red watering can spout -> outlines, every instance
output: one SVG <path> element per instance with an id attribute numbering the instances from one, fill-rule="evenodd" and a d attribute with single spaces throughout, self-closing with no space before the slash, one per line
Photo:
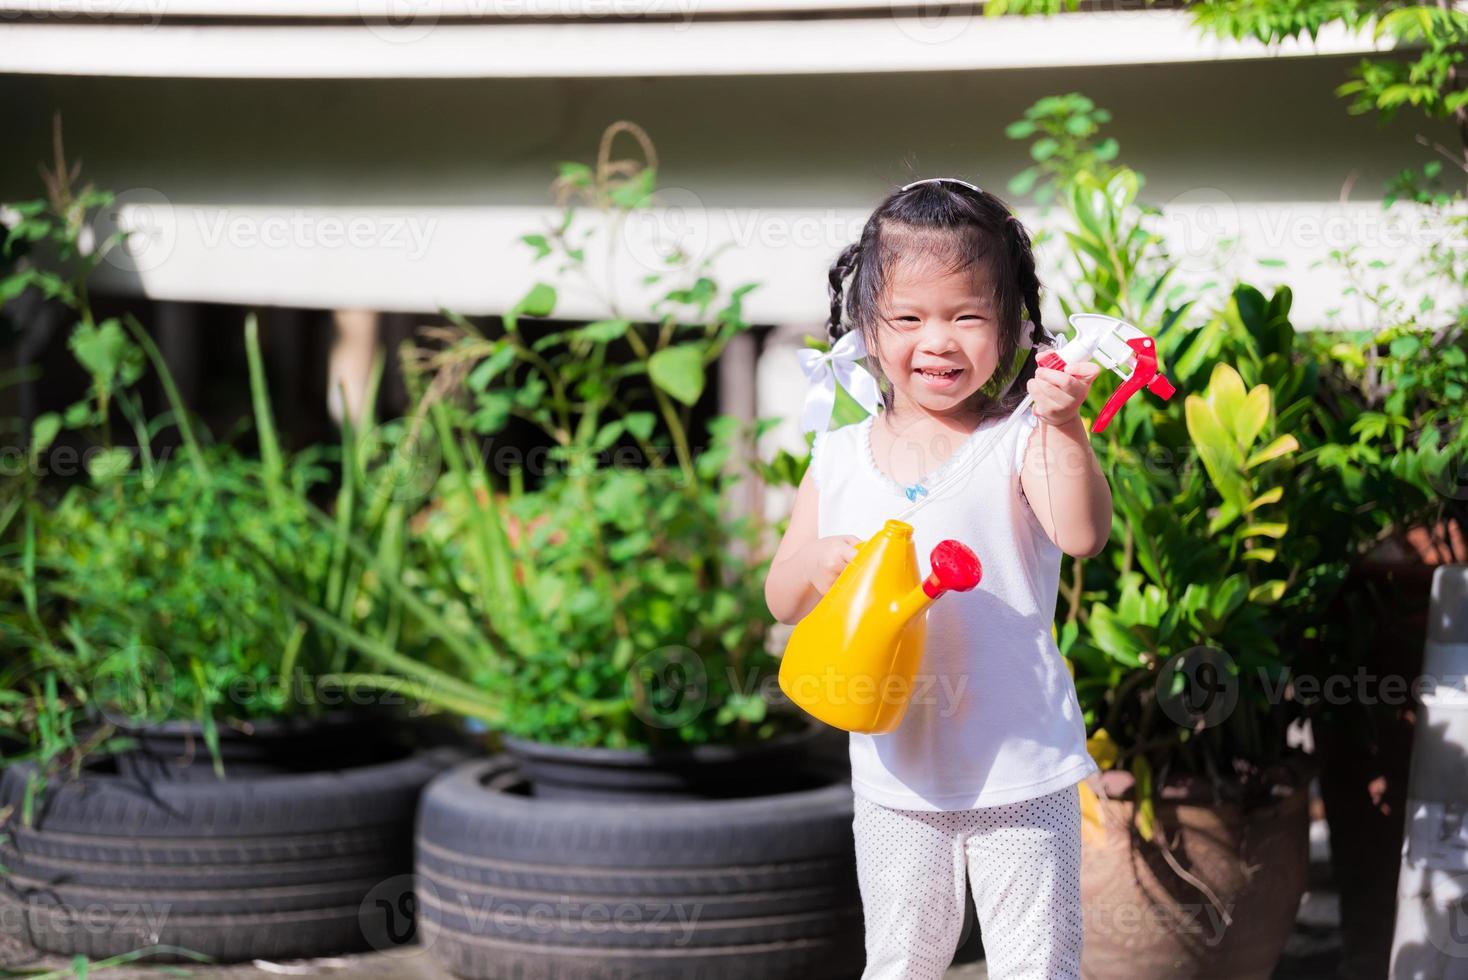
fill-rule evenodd
<path id="1" fill-rule="evenodd" d="M 952 539 L 940 542 L 931 554 L 931 572 L 921 587 L 929 598 L 936 598 L 946 591 L 967 591 L 973 589 L 980 581 L 982 574 L 981 563 L 973 551 L 957 541 Z"/>

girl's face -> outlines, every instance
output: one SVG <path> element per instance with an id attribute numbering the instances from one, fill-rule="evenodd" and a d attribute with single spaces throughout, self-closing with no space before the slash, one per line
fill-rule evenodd
<path id="1" fill-rule="evenodd" d="M 898 414 L 917 409 L 929 415 L 965 422 L 967 401 L 991 378 L 998 364 L 1000 329 L 987 270 L 975 267 L 950 274 L 934 261 L 901 262 L 894 269 L 881 305 L 878 335 L 878 361 L 893 387 L 893 408 Z"/>

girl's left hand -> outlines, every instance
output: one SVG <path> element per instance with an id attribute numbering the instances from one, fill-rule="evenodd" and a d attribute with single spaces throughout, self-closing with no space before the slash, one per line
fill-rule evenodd
<path id="1" fill-rule="evenodd" d="M 1101 367 L 1093 361 L 1087 361 L 1069 366 L 1065 372 L 1037 366 L 1034 377 L 1027 382 L 1027 390 L 1033 397 L 1035 415 L 1041 420 L 1053 426 L 1063 425 L 1077 418 L 1079 410 L 1087 395 L 1091 384 L 1101 371 Z"/>

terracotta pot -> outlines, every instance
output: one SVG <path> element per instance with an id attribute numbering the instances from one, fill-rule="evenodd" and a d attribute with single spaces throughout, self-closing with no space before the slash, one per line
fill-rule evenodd
<path id="1" fill-rule="evenodd" d="M 1081 974 L 1089 980 L 1211 978 L 1222 980 L 1269 980 L 1292 929 L 1306 882 L 1309 854 L 1309 777 L 1298 769 L 1263 803 L 1246 808 L 1235 802 L 1211 802 L 1195 789 L 1169 787 L 1156 809 L 1156 827 L 1166 836 L 1178 865 L 1211 890 L 1219 906 L 1171 867 L 1156 842 L 1145 842 L 1133 827 L 1135 805 L 1126 786 L 1119 800 L 1116 781 L 1099 802 L 1100 826 L 1088 825 L 1082 853 L 1082 896 L 1085 934 Z M 1110 778 L 1126 773 L 1096 773 L 1086 783 L 1100 794 Z"/>

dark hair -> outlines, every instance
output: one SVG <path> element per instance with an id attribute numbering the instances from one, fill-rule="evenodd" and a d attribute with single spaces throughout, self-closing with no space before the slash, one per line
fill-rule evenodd
<path id="1" fill-rule="evenodd" d="M 893 388 L 882 372 L 878 357 L 879 302 L 895 261 L 921 255 L 937 258 L 954 272 L 985 262 L 992 278 L 1000 327 L 1000 352 L 994 375 L 972 398 L 981 421 L 1009 414 L 1024 396 L 1027 382 L 1035 374 L 1034 352 L 1025 357 L 1002 399 L 995 398 L 1013 369 L 1024 319 L 1032 320 L 1034 344 L 1046 337 L 1041 321 L 1038 280 L 1029 234 L 1003 201 L 987 191 L 977 191 L 950 181 L 924 183 L 891 193 L 866 221 L 859 241 L 843 248 L 829 272 L 831 304 L 826 333 L 832 345 L 850 329 L 861 329 L 886 410 L 893 408 Z M 849 289 L 842 286 L 849 275 L 852 279 Z"/>

